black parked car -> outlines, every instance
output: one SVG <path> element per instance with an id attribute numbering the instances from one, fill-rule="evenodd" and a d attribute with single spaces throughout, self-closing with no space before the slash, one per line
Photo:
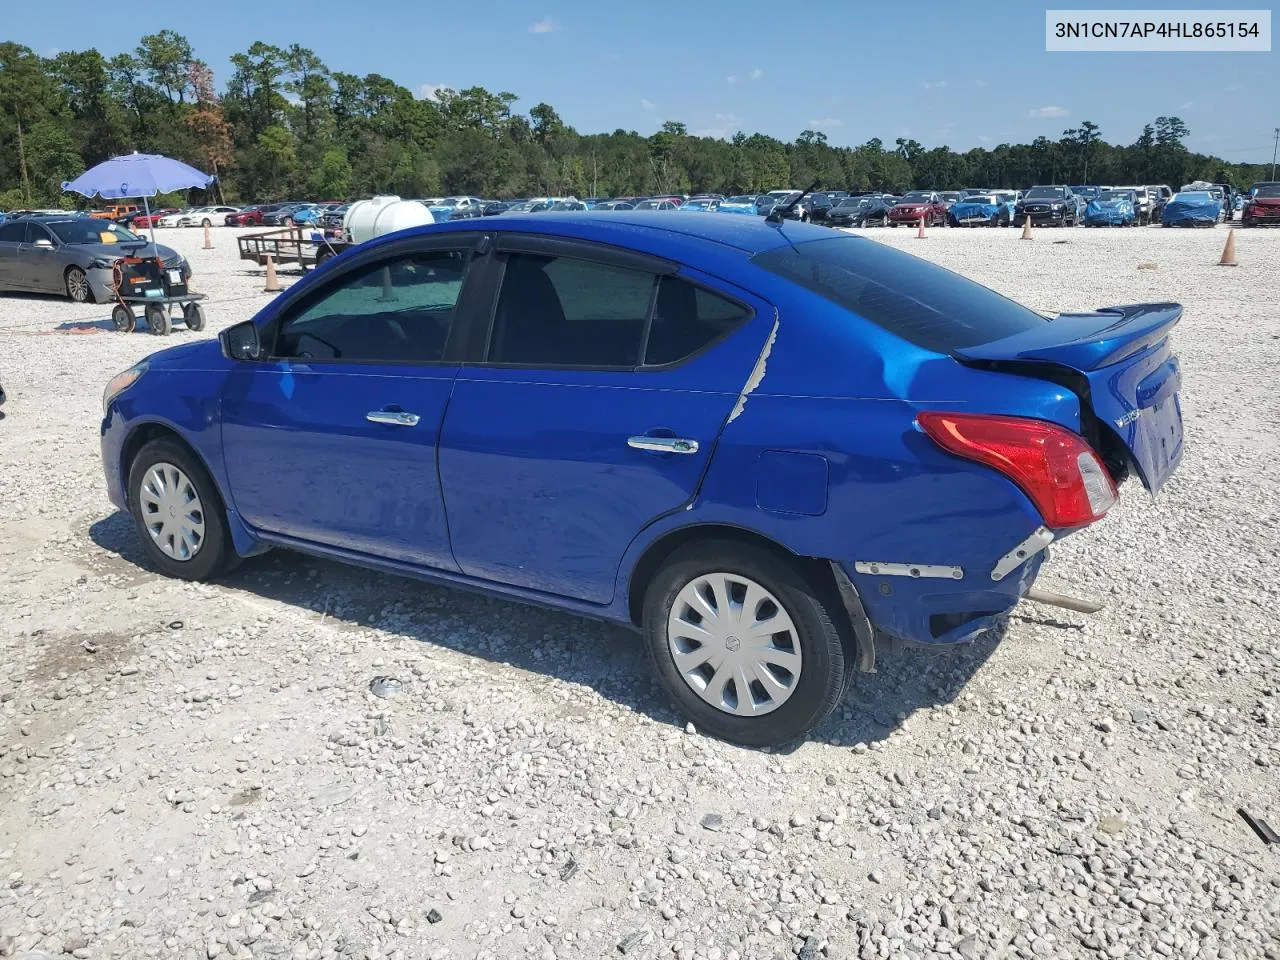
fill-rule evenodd
<path id="1" fill-rule="evenodd" d="M 483 205 L 481 212 L 483 216 L 494 216 L 503 213 L 515 205 L 515 201 L 491 201 Z"/>
<path id="2" fill-rule="evenodd" d="M 1013 225 L 1021 227 L 1029 216 L 1033 225 L 1075 226 L 1079 218 L 1078 201 L 1069 186 L 1057 185 L 1037 185 L 1028 190 L 1016 206 L 1013 221 Z"/>
<path id="3" fill-rule="evenodd" d="M 626 200 L 608 200 L 596 203 L 592 209 L 596 211 L 621 211 L 634 209 L 634 203 Z"/>
<path id="4" fill-rule="evenodd" d="M 822 224 L 826 223 L 834 204 L 827 193 L 811 193 L 805 196 L 786 213 L 786 218 L 789 219 Z M 790 198 L 783 198 L 784 202 Z"/>
<path id="5" fill-rule="evenodd" d="M 832 227 L 862 227 L 874 224 L 884 227 L 888 222 L 888 213 L 893 204 L 881 196 L 859 196 L 841 200 L 828 212 L 826 222 Z"/>

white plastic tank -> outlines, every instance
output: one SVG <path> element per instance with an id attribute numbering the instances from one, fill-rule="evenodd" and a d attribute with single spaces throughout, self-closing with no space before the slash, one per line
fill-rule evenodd
<path id="1" fill-rule="evenodd" d="M 435 223 L 434 217 L 425 204 L 411 200 L 403 200 L 397 196 L 380 196 L 353 203 L 344 217 L 343 230 L 353 243 L 362 243 L 372 238 L 412 227 Z"/>

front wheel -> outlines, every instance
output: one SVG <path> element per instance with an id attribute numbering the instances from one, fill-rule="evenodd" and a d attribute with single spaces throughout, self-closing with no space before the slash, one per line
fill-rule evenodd
<path id="1" fill-rule="evenodd" d="M 172 577 L 191 580 L 209 580 L 229 570 L 237 561 L 227 527 L 220 496 L 205 468 L 188 449 L 174 440 L 160 439 L 144 445 L 129 468 L 128 500 L 145 552 L 162 573 Z"/>
<path id="2" fill-rule="evenodd" d="M 65 277 L 65 289 L 70 300 L 77 303 L 93 303 L 94 297 L 86 273 L 79 267 L 72 266 L 67 271 Z"/>
<path id="3" fill-rule="evenodd" d="M 657 574 L 645 594 L 643 627 L 656 675 L 684 714 L 703 732 L 736 743 L 757 747 L 783 745 L 803 736 L 820 723 L 839 702 L 847 682 L 845 642 L 826 598 L 806 581 L 794 564 L 762 548 L 728 541 L 714 541 L 678 550 Z"/>
<path id="4" fill-rule="evenodd" d="M 171 328 L 171 322 L 167 311 L 163 306 L 157 305 L 146 306 L 145 313 L 148 330 L 152 335 L 160 336 L 167 335 Z"/>
<path id="5" fill-rule="evenodd" d="M 186 327 L 191 331 L 196 332 L 202 331 L 205 327 L 206 323 L 206 318 L 202 307 L 199 303 L 191 302 L 183 305 L 183 313 Z"/>
<path id="6" fill-rule="evenodd" d="M 113 307 L 111 317 L 114 325 L 117 331 L 126 333 L 130 333 L 134 331 L 136 327 L 136 316 L 130 308 L 124 305 L 118 303 Z"/>

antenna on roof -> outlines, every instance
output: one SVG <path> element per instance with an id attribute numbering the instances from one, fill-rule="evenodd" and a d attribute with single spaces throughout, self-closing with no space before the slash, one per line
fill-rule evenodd
<path id="1" fill-rule="evenodd" d="M 766 222 L 774 224 L 780 224 L 788 213 L 803 199 L 818 187 L 820 181 L 815 181 L 792 199 L 781 204 L 775 205 L 766 217 Z"/>

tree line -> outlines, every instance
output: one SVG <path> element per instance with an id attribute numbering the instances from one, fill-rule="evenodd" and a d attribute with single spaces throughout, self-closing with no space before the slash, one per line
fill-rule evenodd
<path id="1" fill-rule="evenodd" d="M 186 161 L 219 177 L 206 200 L 251 202 L 290 198 L 337 199 L 388 193 L 411 197 L 463 194 L 496 197 L 543 195 L 608 196 L 690 192 L 751 193 L 815 182 L 828 189 L 903 191 L 914 188 L 956 189 L 966 186 L 1024 187 L 1036 183 L 1183 183 L 1199 178 L 1245 186 L 1268 175 L 1268 165 L 1235 164 L 1187 150 L 1188 127 L 1177 116 L 1158 117 L 1128 146 L 1105 142 L 1097 125 L 1087 120 L 1059 137 L 957 152 L 900 137 L 891 145 L 874 138 L 856 147 L 833 146 L 822 131 L 804 130 L 794 142 L 739 131 L 729 140 L 695 136 L 674 119 L 650 136 L 623 130 L 585 135 L 565 124 L 551 104 L 539 103 L 525 114 L 515 111 L 516 94 L 477 87 L 437 90 L 425 98 L 379 74 L 361 76 L 330 69 L 312 49 L 257 43 L 231 57 L 232 74 L 222 91 L 188 39 L 171 30 L 143 36 L 135 50 L 108 58 L 94 48 L 42 57 L 16 42 L 0 42 L 0 209 L 76 203 L 59 186 L 102 159 L 130 151 L 163 153 Z"/>

